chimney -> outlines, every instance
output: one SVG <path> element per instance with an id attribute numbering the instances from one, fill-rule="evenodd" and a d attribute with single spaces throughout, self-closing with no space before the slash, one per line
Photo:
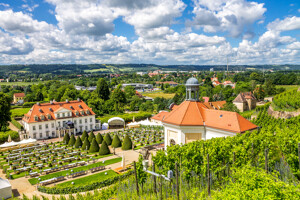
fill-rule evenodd
<path id="1" fill-rule="evenodd" d="M 41 103 L 37 102 L 37 105 L 40 106 L 40 104 Z"/>
<path id="2" fill-rule="evenodd" d="M 50 101 L 50 104 L 53 105 L 53 101 Z"/>
<path id="3" fill-rule="evenodd" d="M 76 98 L 78 99 L 76 100 L 80 102 L 80 98 Z"/>
<path id="4" fill-rule="evenodd" d="M 66 99 L 66 103 L 69 103 L 68 99 Z"/>

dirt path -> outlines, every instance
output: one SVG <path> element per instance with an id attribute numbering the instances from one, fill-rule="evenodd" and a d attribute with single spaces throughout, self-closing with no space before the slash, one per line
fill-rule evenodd
<path id="1" fill-rule="evenodd" d="M 9 124 L 9 128 L 13 131 L 17 131 L 18 133 L 19 129 L 10 122 L 8 122 Z"/>
<path id="2" fill-rule="evenodd" d="M 39 192 L 36 187 L 37 186 L 32 186 L 28 181 L 29 177 L 24 177 L 13 180 L 9 180 L 12 186 L 13 192 L 15 196 L 15 197 L 22 196 L 24 193 L 27 197 L 31 198 L 34 196 L 42 197 L 41 196 L 47 197 L 51 200 L 52 196 L 58 197 L 62 195 L 51 195 Z M 119 157 L 121 157 L 124 153 L 125 161 L 126 166 L 134 161 L 137 161 L 139 156 L 140 155 L 138 151 L 133 151 L 131 150 L 127 151 L 123 151 L 119 148 L 117 149 L 116 150 L 116 155 L 114 155 L 100 159 L 96 162 L 100 162 L 104 160 L 107 160 Z M 106 166 L 106 170 L 111 169 L 113 169 L 121 167 L 121 162 L 117 163 Z M 77 178 L 81 178 L 92 174 L 90 173 L 84 176 L 76 177 Z M 5 175 L 1 173 L 0 177 L 4 177 Z M 64 195 L 67 199 L 69 195 Z M 96 173 L 99 173 L 103 172 L 102 170 Z M 69 181 L 73 179 L 68 179 L 65 181 Z M 80 194 L 84 194 L 87 192 L 83 192 Z M 61 183 L 63 182 L 58 182 Z"/>

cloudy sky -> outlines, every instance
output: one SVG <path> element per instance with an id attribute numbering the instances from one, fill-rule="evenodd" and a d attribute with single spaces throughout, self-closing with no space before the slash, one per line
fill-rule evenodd
<path id="1" fill-rule="evenodd" d="M 199 0 L 0 0 L 0 64 L 61 63 L 76 63 L 80 64 L 93 63 L 144 63 L 167 64 L 226 64 L 227 56 L 231 64 L 300 64 L 300 0 L 293 0 Z"/>

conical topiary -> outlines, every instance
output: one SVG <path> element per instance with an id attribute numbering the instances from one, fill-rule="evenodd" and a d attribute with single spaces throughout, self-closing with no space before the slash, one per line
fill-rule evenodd
<path id="1" fill-rule="evenodd" d="M 126 134 L 126 135 L 123 142 L 122 146 L 122 150 L 128 150 L 132 149 L 132 142 L 129 136 Z"/>
<path id="2" fill-rule="evenodd" d="M 92 153 L 100 151 L 99 150 L 99 145 L 96 140 L 95 137 L 92 141 L 91 145 L 89 149 L 89 153 Z"/>
<path id="3" fill-rule="evenodd" d="M 105 140 L 104 139 L 100 147 L 99 155 L 105 155 L 110 154 L 110 151 L 107 144 Z"/>
<path id="4" fill-rule="evenodd" d="M 82 149 L 83 150 L 89 150 L 90 146 L 90 143 L 87 137 L 86 137 L 83 144 Z"/>
<path id="5" fill-rule="evenodd" d="M 88 135 L 86 131 L 84 129 L 82 136 L 81 135 L 81 139 L 84 143 L 86 137 L 88 137 Z"/>
<path id="6" fill-rule="evenodd" d="M 75 148 L 78 148 L 82 147 L 82 141 L 80 137 L 78 136 L 75 143 Z"/>
<path id="7" fill-rule="evenodd" d="M 111 145 L 112 141 L 112 140 L 109 133 L 106 133 L 105 137 L 104 138 L 105 142 L 106 140 L 107 145 Z"/>
<path id="8" fill-rule="evenodd" d="M 122 146 L 121 140 L 119 138 L 117 134 L 115 134 L 113 138 L 113 140 L 111 146 L 117 148 Z"/>
<path id="9" fill-rule="evenodd" d="M 75 144 L 76 140 L 74 135 L 72 134 L 70 139 L 68 143 L 69 146 L 73 146 Z"/>
<path id="10" fill-rule="evenodd" d="M 70 134 L 66 133 L 63 139 L 63 143 L 66 144 L 68 144 L 70 139 L 69 135 Z"/>
<path id="11" fill-rule="evenodd" d="M 89 134 L 89 141 L 92 142 L 95 137 L 95 136 L 92 130 Z"/>
<path id="12" fill-rule="evenodd" d="M 96 137 L 96 140 L 98 144 L 102 144 L 103 140 L 103 138 L 101 134 L 99 132 Z"/>

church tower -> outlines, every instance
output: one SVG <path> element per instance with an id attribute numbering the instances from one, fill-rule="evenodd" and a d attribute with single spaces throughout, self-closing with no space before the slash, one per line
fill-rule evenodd
<path id="1" fill-rule="evenodd" d="M 189 78 L 187 81 L 185 87 L 186 85 L 186 100 L 191 101 L 199 101 L 199 83 L 197 79 L 195 78 Z"/>

